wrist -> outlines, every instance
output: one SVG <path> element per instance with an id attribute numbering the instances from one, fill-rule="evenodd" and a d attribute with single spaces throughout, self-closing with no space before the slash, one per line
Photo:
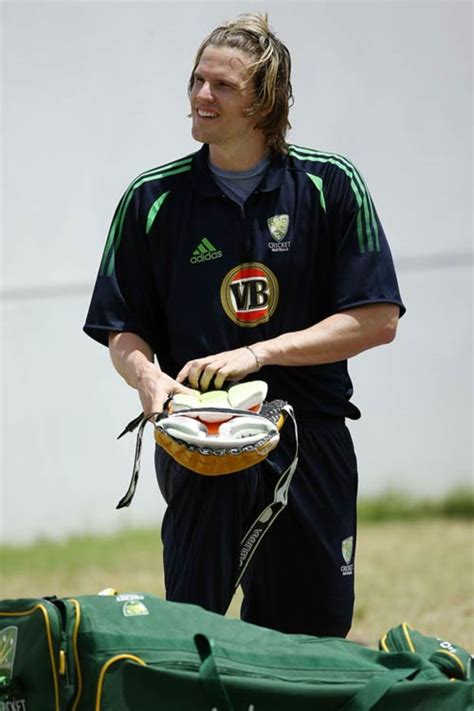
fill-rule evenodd
<path id="1" fill-rule="evenodd" d="M 264 366 L 270 364 L 269 359 L 269 350 L 266 346 L 264 342 L 258 342 L 245 347 L 253 354 L 257 366 L 257 370 L 259 370 Z"/>
<path id="2" fill-rule="evenodd" d="M 134 384 L 133 384 L 136 389 L 140 389 L 148 382 L 152 381 L 156 382 L 159 378 L 161 372 L 153 363 L 147 362 L 149 363 L 142 363 L 138 369 L 135 372 Z"/>
<path id="3" fill-rule="evenodd" d="M 257 369 L 252 372 L 258 372 L 262 366 L 262 364 L 257 354 L 252 346 L 248 345 L 244 346 L 252 355 L 255 361 L 256 368 Z"/>

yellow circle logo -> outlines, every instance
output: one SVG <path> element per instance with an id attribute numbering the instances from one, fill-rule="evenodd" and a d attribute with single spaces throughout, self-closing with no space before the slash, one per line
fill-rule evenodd
<path id="1" fill-rule="evenodd" d="M 228 317 L 235 323 L 244 327 L 252 327 L 268 321 L 275 311 L 278 302 L 279 292 L 279 287 L 277 279 L 273 272 L 263 264 L 256 262 L 240 264 L 227 273 L 222 282 L 220 292 L 221 303 Z"/>

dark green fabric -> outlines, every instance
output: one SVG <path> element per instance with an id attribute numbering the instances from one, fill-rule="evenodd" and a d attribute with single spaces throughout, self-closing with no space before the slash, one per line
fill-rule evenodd
<path id="1" fill-rule="evenodd" d="M 199 678 L 206 694 L 212 706 L 220 707 L 225 711 L 233 711 L 228 695 L 220 677 L 213 655 L 212 643 L 204 634 L 196 634 L 194 639 L 201 661 L 201 665 L 199 671 Z"/>
<path id="2" fill-rule="evenodd" d="M 0 648 L 4 648 L 5 644 L 14 642 L 15 652 L 10 655 L 10 660 L 0 653 L 0 673 L 3 683 L 0 688 L 0 702 L 6 703 L 13 700 L 23 702 L 27 709 L 47 709 L 51 711 L 58 711 L 60 707 L 60 692 L 67 703 L 71 689 L 66 687 L 60 676 L 58 667 L 59 655 L 62 644 L 62 622 L 57 607 L 46 599 L 0 600 Z"/>
<path id="3" fill-rule="evenodd" d="M 294 685 L 262 679 L 247 679 L 244 684 L 240 678 L 226 677 L 225 683 L 234 711 L 249 711 L 253 705 L 256 711 L 340 711 L 344 704 L 360 690 L 360 685 L 339 683 L 325 684 L 298 684 L 296 689 Z M 164 670 L 150 667 L 142 667 L 132 663 L 125 663 L 121 669 L 124 698 L 124 710 L 135 711 L 208 711 L 212 708 L 191 674 L 168 668 Z M 472 689 L 467 684 L 443 682 L 399 682 L 374 707 L 373 711 L 451 711 L 472 711 Z"/>
<path id="4" fill-rule="evenodd" d="M 255 711 L 363 711 L 397 711 L 415 708 L 419 711 L 467 711 L 470 707 L 473 684 L 467 681 L 449 681 L 442 668 L 430 659 L 434 652 L 431 647 L 424 653 L 421 632 L 418 641 L 419 653 L 375 651 L 346 640 L 284 634 L 220 616 L 191 605 L 167 602 L 155 596 L 137 593 L 109 597 L 93 595 L 57 600 L 20 600 L 0 602 L 0 635 L 10 628 L 17 629 L 17 643 L 10 684 L 18 689 L 16 698 L 27 700 L 27 709 L 67 711 L 94 711 L 99 697 L 99 708 L 106 711 L 203 711 L 249 711 L 253 704 Z M 61 650 L 65 661 L 63 673 L 58 669 Z M 44 614 L 48 618 L 50 642 L 47 635 Z"/>
<path id="5" fill-rule="evenodd" d="M 416 666 L 411 668 L 387 670 L 383 675 L 374 677 L 363 687 L 342 707 L 340 711 L 370 711 L 390 690 L 397 682 L 401 681 L 411 675 L 414 675 L 418 670 Z"/>
<path id="6" fill-rule="evenodd" d="M 473 680 L 473 673 L 470 653 L 458 645 L 443 639 L 427 636 L 411 628 L 406 622 L 389 630 L 379 643 L 381 649 L 387 648 L 390 652 L 398 652 L 413 651 L 422 655 L 427 658 L 435 665 L 449 678 L 461 680 Z"/>

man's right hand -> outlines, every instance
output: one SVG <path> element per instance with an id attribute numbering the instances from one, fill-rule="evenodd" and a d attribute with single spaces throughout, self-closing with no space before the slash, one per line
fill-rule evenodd
<path id="1" fill-rule="evenodd" d="M 136 386 L 145 415 L 155 412 L 162 413 L 165 402 L 176 393 L 184 393 L 193 394 L 193 390 L 180 384 L 155 366 L 152 366 L 152 369 L 140 374 L 137 378 Z"/>
<path id="2" fill-rule="evenodd" d="M 158 365 L 154 363 L 154 357 L 153 352 L 149 344 L 136 334 L 125 332 L 112 332 L 109 336 L 109 351 L 114 367 L 130 386 L 137 390 L 142 404 L 144 414 L 148 415 L 154 412 L 162 412 L 164 405 L 168 398 L 176 393 L 192 393 L 191 389 L 184 386 L 173 379 L 161 370 Z"/>

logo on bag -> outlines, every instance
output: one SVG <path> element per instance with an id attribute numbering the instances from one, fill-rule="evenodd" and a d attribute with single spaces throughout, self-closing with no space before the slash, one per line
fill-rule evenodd
<path id="1" fill-rule="evenodd" d="M 11 626 L 4 629 L 0 632 L 0 688 L 10 683 L 13 676 L 13 669 L 15 660 L 18 634 L 18 627 Z M 27 711 L 26 699 L 16 699 L 7 701 L 0 701 L 0 711 Z"/>
<path id="2" fill-rule="evenodd" d="M 442 650 L 450 652 L 452 654 L 456 654 L 457 650 L 452 643 L 449 642 L 438 637 L 438 638 L 435 639 L 439 642 L 439 646 Z"/>
<path id="3" fill-rule="evenodd" d="M 346 565 L 341 566 L 340 570 L 344 576 L 353 574 L 353 564 L 351 564 L 352 559 L 353 555 L 353 536 L 350 536 L 342 541 L 341 545 L 341 549 L 342 555 Z"/>
<path id="4" fill-rule="evenodd" d="M 115 597 L 116 601 L 119 602 L 127 601 L 144 600 L 144 596 L 141 594 L 131 593 L 128 593 L 124 594 L 120 594 Z"/>
<path id="5" fill-rule="evenodd" d="M 18 633 L 18 628 L 15 626 L 11 626 L 2 630 L 0 634 L 0 686 L 9 683 L 13 675 L 13 667 L 15 658 Z"/>
<path id="6" fill-rule="evenodd" d="M 125 602 L 122 609 L 123 615 L 126 617 L 138 616 L 149 615 L 149 611 L 144 603 L 138 600 L 130 600 Z"/>
<path id="7" fill-rule="evenodd" d="M 266 266 L 258 262 L 250 262 L 239 265 L 228 272 L 221 283 L 220 294 L 221 302 L 227 316 L 236 324 L 243 327 L 253 327 L 268 321 L 275 311 L 278 303 L 279 293 L 279 287 L 277 279 L 273 272 Z"/>
<path id="8" fill-rule="evenodd" d="M 26 699 L 20 699 L 18 700 L 14 700 L 3 702 L 0 701 L 0 711 L 27 711 Z"/>

